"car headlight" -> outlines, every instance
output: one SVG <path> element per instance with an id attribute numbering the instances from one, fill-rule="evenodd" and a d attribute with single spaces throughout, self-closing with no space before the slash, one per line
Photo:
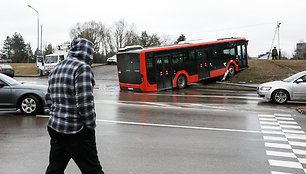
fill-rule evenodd
<path id="1" fill-rule="evenodd" d="M 263 91 L 267 91 L 271 90 L 272 87 L 263 86 L 259 88 L 261 89 L 259 90 Z"/>

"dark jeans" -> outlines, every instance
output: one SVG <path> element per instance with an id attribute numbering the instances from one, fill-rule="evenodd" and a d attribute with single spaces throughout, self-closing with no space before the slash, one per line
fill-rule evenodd
<path id="1" fill-rule="evenodd" d="M 63 174 L 66 167 L 71 158 L 73 159 L 83 174 L 104 174 L 97 155 L 97 152 L 95 136 L 95 131 L 89 130 L 85 128 L 79 132 L 75 134 L 65 134 L 57 132 L 51 128 L 48 127 L 48 131 L 51 138 L 50 143 L 51 146 L 49 158 L 49 165 L 47 169 L 46 174 Z"/>

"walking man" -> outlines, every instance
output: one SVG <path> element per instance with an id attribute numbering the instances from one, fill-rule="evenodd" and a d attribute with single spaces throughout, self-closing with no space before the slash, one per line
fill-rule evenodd
<path id="1" fill-rule="evenodd" d="M 277 60 L 278 52 L 275 46 L 274 49 L 272 51 L 272 60 Z"/>
<path id="2" fill-rule="evenodd" d="M 96 119 L 94 104 L 93 88 L 95 84 L 93 73 L 91 67 L 93 59 L 93 44 L 88 40 L 80 38 L 77 38 L 72 41 L 70 50 L 66 60 L 60 62 L 54 70 L 50 73 L 48 81 L 49 83 L 48 92 L 46 96 L 47 103 L 50 108 L 50 114 L 51 116 L 48 122 L 48 131 L 51 139 L 50 142 L 50 146 L 49 165 L 45 174 L 64 174 L 64 171 L 70 159 L 73 159 L 83 174 L 104 174 L 98 158 L 97 152 L 95 135 Z"/>

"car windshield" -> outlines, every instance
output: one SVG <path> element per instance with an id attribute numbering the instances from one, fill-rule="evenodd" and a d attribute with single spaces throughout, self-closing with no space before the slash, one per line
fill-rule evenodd
<path id="1" fill-rule="evenodd" d="M 304 74 L 305 74 L 305 72 L 302 72 L 295 74 L 283 80 L 283 82 L 291 82 Z"/>
<path id="2" fill-rule="evenodd" d="M 9 65 L 0 65 L 0 68 L 6 68 L 11 69 L 13 68 Z"/>
<path id="3" fill-rule="evenodd" d="M 58 56 L 46 56 L 45 61 L 45 63 L 57 63 L 58 61 Z"/>
<path id="4" fill-rule="evenodd" d="M 17 85 L 21 84 L 21 83 L 12 78 L 0 73 L 0 79 L 5 82 L 9 84 L 10 85 Z"/>

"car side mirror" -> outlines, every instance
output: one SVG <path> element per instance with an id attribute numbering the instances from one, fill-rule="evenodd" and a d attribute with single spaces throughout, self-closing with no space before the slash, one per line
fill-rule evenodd
<path id="1" fill-rule="evenodd" d="M 304 82 L 303 79 L 299 79 L 295 82 L 298 84 Z"/>

